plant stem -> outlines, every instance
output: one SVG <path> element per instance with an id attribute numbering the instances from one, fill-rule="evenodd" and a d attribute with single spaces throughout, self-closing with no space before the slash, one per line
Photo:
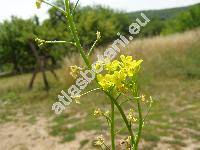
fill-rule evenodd
<path id="1" fill-rule="evenodd" d="M 68 20 L 69 26 L 74 39 L 76 45 L 81 55 L 81 56 L 83 59 L 88 68 L 89 68 L 91 67 L 89 61 L 86 56 L 84 52 L 82 45 L 81 47 L 80 39 L 79 39 L 77 30 L 74 22 L 73 17 L 70 10 L 70 2 L 69 0 L 65 0 L 66 10 L 66 17 Z"/>
<path id="2" fill-rule="evenodd" d="M 88 56 L 88 57 L 91 56 L 98 41 L 98 39 L 97 39 L 92 46 L 89 51 Z"/>
<path id="3" fill-rule="evenodd" d="M 45 41 L 46 44 L 58 44 L 63 43 L 75 45 L 74 44 L 73 42 L 61 41 Z"/>
<path id="4" fill-rule="evenodd" d="M 136 137 L 134 150 L 138 150 L 138 145 L 141 137 L 143 122 L 142 111 L 140 103 L 140 99 L 138 98 L 136 100 L 138 111 L 138 116 L 139 120 L 138 125 L 138 130 L 137 137 Z M 139 97 L 140 93 L 139 95 L 139 88 L 137 82 L 135 84 L 135 89 L 133 91 L 133 95 L 134 97 Z"/>
<path id="5" fill-rule="evenodd" d="M 135 150 L 139 149 L 138 148 L 138 146 L 141 136 L 143 123 L 142 114 L 141 108 L 140 101 L 141 100 L 137 99 L 137 104 L 139 116 L 139 126 L 138 133 L 135 146 Z"/>
<path id="6" fill-rule="evenodd" d="M 131 137 L 131 145 L 135 145 L 134 136 L 133 131 L 132 133 L 132 128 L 127 119 L 125 114 L 123 110 L 119 104 L 115 99 L 116 98 L 112 97 L 113 96 L 108 93 L 105 94 L 108 95 L 108 96 L 114 104 L 115 104 L 119 111 L 125 123 Z"/>
<path id="7" fill-rule="evenodd" d="M 112 112 L 111 117 L 111 130 L 112 150 L 115 150 L 115 140 L 114 123 L 114 105 L 116 106 L 120 113 L 125 123 L 131 137 L 131 147 L 134 146 L 133 148 L 136 150 L 138 149 L 138 144 L 140 139 L 142 127 L 143 122 L 142 118 L 141 107 L 139 101 L 140 100 L 137 100 L 139 115 L 139 130 L 137 139 L 135 142 L 134 135 L 132 130 L 132 126 L 129 123 L 124 112 L 122 108 L 115 98 L 110 95 L 109 93 L 105 92 L 107 96 L 111 99 L 111 108 Z M 91 66 L 89 62 L 89 60 L 85 54 L 82 46 L 79 39 L 77 30 L 74 22 L 73 17 L 70 10 L 70 0 L 65 0 L 66 17 L 68 20 L 69 25 L 71 32 L 72 33 L 75 44 L 80 53 L 80 54 L 88 68 L 91 68 Z M 62 9 L 61 11 L 63 12 Z M 90 53 L 89 54 L 90 56 Z"/>
<path id="8" fill-rule="evenodd" d="M 115 150 L 115 124 L 114 120 L 115 118 L 115 114 L 114 109 L 115 111 L 114 106 L 115 108 L 113 101 L 111 101 L 111 128 L 110 133 L 111 131 L 111 140 L 112 150 Z"/>
<path id="9" fill-rule="evenodd" d="M 51 6 L 61 12 L 65 15 L 66 13 L 63 9 L 55 5 L 48 2 L 49 1 L 44 1 L 44 0 L 42 2 L 50 6 Z"/>
<path id="10" fill-rule="evenodd" d="M 76 10 L 77 5 L 78 7 L 79 0 L 77 0 L 77 1 L 72 11 L 72 15 L 74 15 Z"/>

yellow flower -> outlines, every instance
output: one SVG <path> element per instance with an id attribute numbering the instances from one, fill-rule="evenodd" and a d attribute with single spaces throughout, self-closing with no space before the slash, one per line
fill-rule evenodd
<path id="1" fill-rule="evenodd" d="M 120 57 L 121 61 L 115 60 L 112 62 L 107 63 L 105 66 L 105 70 L 109 72 L 108 73 L 104 75 L 97 75 L 97 79 L 99 84 L 102 86 L 103 90 L 107 91 L 108 90 L 112 87 L 116 87 L 114 88 L 118 90 L 116 91 L 122 92 L 124 93 L 127 89 L 124 84 L 125 80 L 126 82 L 127 77 L 131 77 L 135 75 L 133 74 L 136 74 L 140 67 L 140 65 L 142 62 L 142 60 L 136 61 L 137 60 L 133 60 L 132 56 L 127 56 L 121 55 Z"/>
<path id="2" fill-rule="evenodd" d="M 103 114 L 107 117 L 109 117 L 110 113 L 110 111 L 107 111 Z"/>
<path id="3" fill-rule="evenodd" d="M 36 4 L 35 2 L 37 8 L 39 8 L 37 9 L 41 8 L 41 3 L 42 5 L 43 0 L 36 0 Z"/>
<path id="4" fill-rule="evenodd" d="M 126 93 L 128 89 L 127 86 L 126 88 L 124 84 L 121 85 L 116 87 L 118 89 L 116 90 L 122 93 Z"/>
<path id="5" fill-rule="evenodd" d="M 122 149 L 131 150 L 130 146 L 131 148 L 131 146 L 130 142 L 131 144 L 131 136 L 130 136 L 126 138 L 121 140 L 120 143 L 120 145 L 124 148 Z"/>
<path id="6" fill-rule="evenodd" d="M 101 37 L 101 34 L 98 30 L 96 33 L 97 39 L 98 41 Z"/>
<path id="7" fill-rule="evenodd" d="M 94 110 L 94 116 L 96 117 L 100 117 L 104 114 L 103 113 L 100 108 L 98 108 Z"/>
<path id="8" fill-rule="evenodd" d="M 120 58 L 123 63 L 126 64 L 132 63 L 133 57 L 132 56 L 128 56 L 126 57 L 123 55 L 121 55 Z"/>
<path id="9" fill-rule="evenodd" d="M 134 110 L 132 109 L 130 109 L 127 119 L 129 120 L 129 122 L 134 123 L 138 120 L 134 117 Z"/>
<path id="10" fill-rule="evenodd" d="M 122 70 L 126 73 L 127 73 L 128 76 L 131 77 L 138 71 L 139 67 L 143 60 L 137 60 L 139 61 L 133 60 L 132 56 L 128 56 L 126 57 L 123 55 L 121 55 L 120 58 L 123 64 L 122 63 L 123 68 Z"/>
<path id="11" fill-rule="evenodd" d="M 80 101 L 81 95 L 78 95 L 71 98 L 75 98 L 74 99 L 76 103 L 77 104 L 81 104 Z"/>
<path id="12" fill-rule="evenodd" d="M 104 139 L 102 135 L 101 135 L 97 137 L 95 143 L 95 145 L 100 146 L 104 145 L 105 140 Z"/>
<path id="13" fill-rule="evenodd" d="M 109 74 L 107 74 L 104 76 L 100 74 L 101 75 L 97 75 L 97 79 L 99 84 L 102 86 L 103 90 L 107 90 L 111 87 L 115 85 L 114 84 L 112 81 L 113 76 Z"/>
<path id="14" fill-rule="evenodd" d="M 126 88 L 124 84 L 123 85 L 123 81 L 127 80 L 126 79 L 126 74 L 125 74 L 120 71 L 115 71 L 113 75 L 112 81 L 115 86 L 117 90 L 124 93 L 126 90 Z"/>
<path id="15" fill-rule="evenodd" d="M 140 60 L 136 61 L 133 67 L 134 67 L 135 71 L 138 71 L 140 68 L 140 66 L 143 61 L 144 60 Z"/>
<path id="16" fill-rule="evenodd" d="M 119 68 L 120 64 L 120 62 L 116 60 L 114 60 L 114 61 L 107 64 L 106 63 L 105 70 L 112 72 L 115 71 Z"/>
<path id="17" fill-rule="evenodd" d="M 82 68 L 79 67 L 75 65 L 76 66 L 72 66 L 68 67 L 70 68 L 70 74 L 73 78 L 77 78 L 79 74 L 82 69 Z"/>
<path id="18" fill-rule="evenodd" d="M 126 79 L 126 74 L 125 74 L 121 71 L 115 71 L 113 75 L 113 82 L 116 84 L 114 85 L 118 85 L 119 83 L 122 84 L 120 83 Z"/>
<path id="19" fill-rule="evenodd" d="M 145 102 L 146 97 L 145 99 L 145 97 L 147 96 L 143 95 L 141 97 L 141 101 Z"/>
<path id="20" fill-rule="evenodd" d="M 97 61 L 94 67 L 95 70 L 97 70 L 101 69 L 102 66 L 104 66 L 104 62 L 102 61 Z"/>

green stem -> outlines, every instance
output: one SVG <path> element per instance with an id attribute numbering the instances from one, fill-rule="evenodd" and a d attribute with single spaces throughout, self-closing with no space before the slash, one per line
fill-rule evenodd
<path id="1" fill-rule="evenodd" d="M 75 45 L 74 44 L 73 42 L 61 41 L 45 41 L 46 44 L 58 44 L 63 43 Z"/>
<path id="2" fill-rule="evenodd" d="M 70 10 L 70 2 L 69 0 L 65 0 L 66 10 L 66 17 L 68 20 L 69 26 L 75 42 L 78 49 L 81 55 L 81 56 L 83 59 L 88 68 L 91 68 L 89 61 L 86 56 L 84 52 L 82 45 L 81 47 L 80 39 L 79 39 L 77 30 L 74 22 L 73 17 Z"/>
<path id="3" fill-rule="evenodd" d="M 151 110 L 152 106 L 152 102 L 151 100 L 149 107 L 149 108 L 144 118 L 143 117 L 143 122 L 144 124 Z"/>
<path id="4" fill-rule="evenodd" d="M 64 10 L 57 6 L 48 2 L 43 0 L 42 2 L 50 6 L 51 6 L 61 12 L 65 15 L 66 13 Z"/>
<path id="5" fill-rule="evenodd" d="M 138 116 L 139 120 L 138 125 L 138 131 L 137 136 L 135 141 L 135 145 L 134 149 L 137 150 L 138 150 L 138 146 L 141 136 L 143 123 L 142 108 L 141 110 L 140 99 L 138 98 L 136 100 L 138 111 Z M 140 93 L 139 95 L 139 90 L 137 82 L 135 85 L 135 90 L 134 88 L 133 95 L 134 97 L 139 97 Z"/>
<path id="6" fill-rule="evenodd" d="M 98 39 L 97 39 L 92 46 L 89 51 L 88 56 L 88 57 L 91 56 L 98 41 Z"/>
<path id="7" fill-rule="evenodd" d="M 108 96 L 118 109 L 125 123 L 131 137 L 131 145 L 135 145 L 134 136 L 133 131 L 132 133 L 132 128 L 127 119 L 125 114 L 123 110 L 119 104 L 115 99 L 116 98 L 112 97 L 113 96 L 108 93 L 105 94 L 108 95 Z"/>
<path id="8" fill-rule="evenodd" d="M 106 150 L 110 150 L 110 149 L 104 142 L 104 145 L 106 149 Z"/>
<path id="9" fill-rule="evenodd" d="M 74 15 L 79 2 L 79 0 L 77 0 L 77 1 L 72 11 L 72 15 Z"/>
<path id="10" fill-rule="evenodd" d="M 120 105 L 116 100 L 114 97 L 113 97 L 108 93 L 106 93 L 107 95 L 111 100 L 112 106 L 111 106 L 113 110 L 112 109 L 111 127 L 112 146 L 112 149 L 115 150 L 115 145 L 114 140 L 115 136 L 114 129 L 114 110 L 113 106 L 115 105 L 118 109 L 125 123 L 131 137 L 131 146 L 134 146 L 134 150 L 135 148 L 137 150 L 138 146 L 138 143 L 141 135 L 142 123 L 141 108 L 139 103 L 138 102 L 139 118 L 139 130 L 138 134 L 137 141 L 135 141 L 134 136 L 132 129 L 132 127 L 129 123 L 123 110 Z M 78 33 L 74 22 L 73 17 L 70 10 L 70 4 L 69 0 L 65 0 L 66 13 L 66 17 L 68 20 L 69 26 L 75 42 L 76 46 L 78 49 L 80 53 L 80 54 L 88 68 L 91 68 L 91 66 L 87 57 L 84 52 L 83 47 L 81 45 L 80 40 L 78 36 Z"/>
<path id="11" fill-rule="evenodd" d="M 138 146 L 141 136 L 143 123 L 142 114 L 141 107 L 139 99 L 137 99 L 137 104 L 139 116 L 139 126 L 138 133 L 136 141 L 135 150 L 139 149 L 138 148 Z"/>
<path id="12" fill-rule="evenodd" d="M 110 129 L 111 135 L 111 140 L 112 150 L 115 150 L 115 122 L 114 121 L 115 117 L 114 114 L 115 116 L 114 111 L 114 106 L 115 108 L 113 101 L 111 101 L 111 131 Z"/>

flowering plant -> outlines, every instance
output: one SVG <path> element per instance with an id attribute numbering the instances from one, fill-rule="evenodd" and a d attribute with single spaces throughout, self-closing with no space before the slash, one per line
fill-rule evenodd
<path id="1" fill-rule="evenodd" d="M 99 61 L 94 65 L 97 71 L 99 67 L 103 66 L 103 74 L 97 73 L 95 75 L 95 80 L 98 87 L 92 91 L 100 90 L 107 95 L 110 100 L 111 109 L 107 111 L 103 112 L 99 107 L 94 112 L 94 117 L 104 117 L 107 121 L 110 128 L 111 144 L 111 149 L 116 150 L 116 134 L 117 136 L 115 117 L 116 117 L 115 110 L 116 109 L 118 110 L 122 118 L 128 133 L 127 137 L 123 140 L 122 140 L 121 144 L 125 146 L 127 150 L 137 150 L 145 120 L 151 108 L 152 104 L 152 99 L 150 96 L 150 101 L 145 99 L 145 96 L 141 94 L 138 84 L 137 79 L 141 64 L 144 60 L 134 60 L 131 56 L 127 56 L 121 55 L 119 59 L 113 61 L 108 59 L 103 61 Z M 43 44 L 54 43 L 67 43 L 75 45 L 79 51 L 79 52 L 87 68 L 91 70 L 92 66 L 89 59 L 93 51 L 96 44 L 101 37 L 100 32 L 97 32 L 97 38 L 90 50 L 88 54 L 85 53 L 81 44 L 73 17 L 77 5 L 79 1 L 78 0 L 73 9 L 71 9 L 70 0 L 65 0 L 65 10 L 46 1 L 42 0 L 36 0 L 36 5 L 39 9 L 42 3 L 45 3 L 53 7 L 65 15 L 68 22 L 69 27 L 74 40 L 73 42 L 59 41 L 48 41 L 37 39 L 39 45 Z M 102 149 L 110 149 L 106 144 L 104 139 L 102 135 L 97 137 L 95 144 Z M 124 109 L 122 105 L 129 102 L 136 103 L 137 109 L 136 109 L 131 106 L 129 112 L 126 112 L 125 107 Z M 145 117 L 142 110 L 141 102 L 145 102 L 143 101 L 149 102 L 149 108 Z M 71 75 L 77 78 L 77 72 L 83 69 L 74 65 L 71 69 Z M 76 103 L 81 96 L 90 92 L 80 95 L 76 95 L 72 98 L 76 99 Z M 126 101 L 120 103 L 118 99 L 122 97 L 126 97 Z M 137 129 L 132 127 L 137 125 Z M 137 113 L 139 115 L 134 115 Z"/>

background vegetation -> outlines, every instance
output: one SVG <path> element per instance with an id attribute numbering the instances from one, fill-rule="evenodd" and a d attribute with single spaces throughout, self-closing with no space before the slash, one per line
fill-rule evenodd
<path id="1" fill-rule="evenodd" d="M 11 21 L 5 21 L 0 24 L 0 56 L 1 70 L 8 71 L 12 71 L 17 73 L 31 71 L 34 67 L 35 61 L 32 52 L 29 47 L 28 40 L 38 37 L 45 40 L 66 40 L 71 41 L 71 36 L 67 29 L 65 17 L 54 9 L 53 8 L 49 10 L 49 14 L 50 18 L 40 23 L 37 17 L 26 20 L 21 19 L 16 17 L 12 17 Z M 117 31 L 125 35 L 128 34 L 128 27 L 140 14 L 140 12 L 128 13 L 122 12 L 118 12 L 111 9 L 100 6 L 91 7 L 87 6 L 88 7 L 79 7 L 76 13 L 75 17 L 82 42 L 86 52 L 93 43 L 93 39 L 95 39 L 96 35 L 95 33 L 97 30 L 101 32 L 102 38 L 98 45 L 103 45 L 108 43 L 112 41 L 117 37 Z M 195 4 L 197 5 L 182 8 L 178 8 L 165 10 L 153 11 L 144 11 L 148 16 L 151 20 L 151 21 L 142 31 L 138 36 L 139 38 L 150 37 L 158 35 L 163 35 L 170 34 L 178 32 L 182 32 L 200 26 L 200 4 Z M 45 50 L 48 51 L 57 62 L 72 52 L 77 52 L 72 46 L 55 45 L 57 46 L 48 45 L 37 49 L 41 52 Z M 61 1 L 56 1 L 57 5 L 63 6 Z"/>

